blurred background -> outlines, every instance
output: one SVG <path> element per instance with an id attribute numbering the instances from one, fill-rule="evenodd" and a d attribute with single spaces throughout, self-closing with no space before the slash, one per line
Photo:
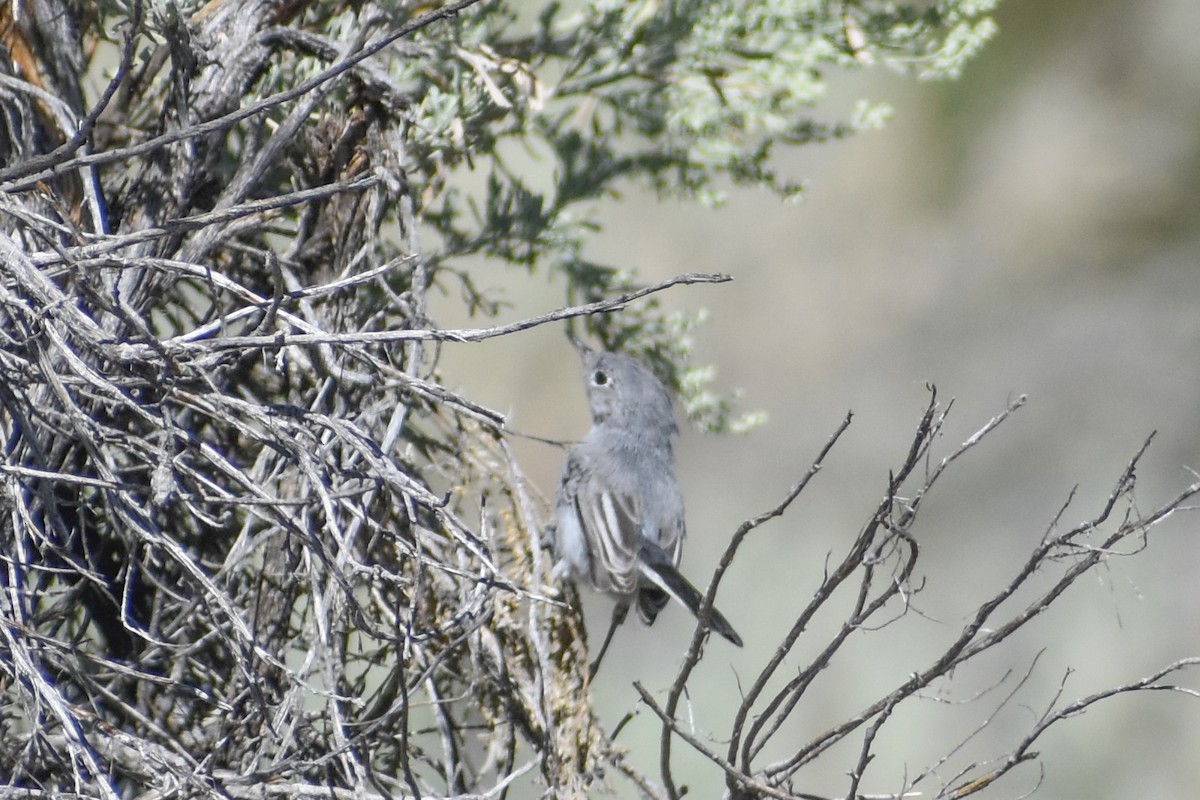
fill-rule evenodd
<path id="1" fill-rule="evenodd" d="M 682 569 L 702 586 L 738 523 L 778 503 L 849 409 L 855 420 L 822 471 L 786 516 L 752 533 L 722 587 L 718 602 L 748 642 L 741 652 L 714 638 L 692 687 L 690 716 L 701 730 L 726 730 L 741 681 L 748 684 L 819 583 L 828 555 L 839 558 L 877 504 L 891 469 L 902 460 L 928 398 L 927 381 L 954 407 L 935 456 L 945 455 L 1021 394 L 1029 403 L 950 470 L 925 504 L 915 529 L 922 545 L 916 613 L 881 632 L 859 634 L 801 704 L 777 745 L 796 747 L 898 685 L 957 635 L 970 612 L 1007 583 L 1075 487 L 1079 490 L 1062 519 L 1068 527 L 1096 515 L 1126 464 L 1152 430 L 1159 433 L 1137 476 L 1136 505 L 1145 514 L 1193 481 L 1200 464 L 1200 46 L 1200 5 L 1193 0 L 1002 0 L 995 16 L 1001 31 L 957 83 L 919 83 L 878 69 L 835 78 L 819 117 L 833 118 L 862 97 L 892 103 L 895 118 L 884 130 L 780 155 L 784 172 L 806 179 L 806 201 L 786 207 L 764 192 L 737 192 L 716 212 L 635 192 L 598 210 L 605 225 L 588 256 L 634 269 L 646 284 L 687 271 L 730 272 L 732 284 L 675 288 L 663 297 L 664 306 L 712 315 L 696 335 L 696 362 L 716 365 L 718 390 L 744 389 L 743 409 L 767 411 L 769 423 L 747 436 L 716 438 L 685 429 L 678 453 L 691 533 Z M 1113 556 L 1002 650 L 958 672 L 886 727 L 862 790 L 890 792 L 988 720 L 953 764 L 1006 754 L 1061 693 L 1061 703 L 1147 675 L 1174 659 L 1200 655 L 1200 517 L 1181 513 L 1151 533 L 1147 550 L 1134 557 Z M 1017 797 L 1040 785 L 1040 798 L 1191 798 L 1200 784 L 1200 699 L 1159 691 L 1116 698 L 1054 728 L 1037 743 L 1041 761 L 1021 768 L 984 797 Z M 557 439 L 578 439 L 589 426 L 579 367 L 560 327 L 548 326 L 475 346 L 446 346 L 442 363 L 449 385 L 508 415 L 514 430 Z M 664 694 L 691 634 L 685 612 L 671 608 L 649 629 L 633 622 L 620 631 L 593 689 L 595 702 L 611 727 L 630 711 L 638 716 L 621 735 L 635 762 L 656 778 L 659 726 L 637 700 L 632 681 Z M 502 318 L 514 321 L 564 304 L 562 284 L 501 272 L 476 277 L 512 304 Z M 551 499 L 564 451 L 520 438 L 515 443 L 531 482 Z M 798 789 L 837 796 L 857 752 L 844 748 L 825 755 Z M 720 776 L 679 747 L 677 764 L 697 797 L 716 796 L 707 784 Z M 611 605 L 589 596 L 586 609 L 593 638 L 601 637 Z M 815 624 L 798 646 L 793 671 L 837 619 Z M 468 325 L 451 297 L 433 311 L 443 326 Z M 1018 697 L 993 718 L 993 708 L 1033 668 Z M 1007 676 L 1007 681 L 973 702 L 965 701 Z M 1200 689 L 1200 670 L 1183 678 Z"/>

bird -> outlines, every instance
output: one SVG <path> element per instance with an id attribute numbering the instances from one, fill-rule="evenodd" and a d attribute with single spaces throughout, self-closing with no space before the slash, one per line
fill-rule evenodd
<path id="1" fill-rule="evenodd" d="M 671 598 L 677 601 L 712 630 L 740 648 L 744 642 L 722 613 L 713 607 L 703 619 L 699 613 L 704 596 L 678 570 L 686 533 L 682 495 L 677 478 L 673 447 L 678 434 L 670 393 L 648 368 L 630 355 L 592 349 L 570 336 L 583 364 L 592 425 L 587 435 L 570 449 L 559 483 L 555 507 L 555 577 L 581 580 L 616 599 L 610 627 L 589 672 L 594 674 L 616 631 L 634 604 L 644 624 L 652 624 Z"/>

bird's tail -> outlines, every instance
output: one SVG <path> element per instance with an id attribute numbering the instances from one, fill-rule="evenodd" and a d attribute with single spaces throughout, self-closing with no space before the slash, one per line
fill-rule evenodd
<path id="1" fill-rule="evenodd" d="M 651 542 L 643 541 L 640 548 L 639 568 L 643 577 L 687 608 L 691 613 L 699 619 L 699 610 L 704 596 L 678 570 L 672 560 L 662 548 Z M 743 643 L 741 638 L 720 611 L 712 607 L 707 619 L 700 620 L 710 628 L 735 645 L 741 647 Z M 652 621 L 653 617 L 662 606 L 661 602 L 649 604 L 655 607 L 648 621 Z M 651 609 L 640 608 L 643 604 L 639 601 L 639 611 L 644 614 Z"/>

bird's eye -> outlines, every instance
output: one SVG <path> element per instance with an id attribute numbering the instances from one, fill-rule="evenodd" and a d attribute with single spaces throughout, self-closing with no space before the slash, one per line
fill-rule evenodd
<path id="1" fill-rule="evenodd" d="M 600 370 L 596 370 L 593 375 L 593 383 L 598 386 L 602 386 L 607 384 L 609 379 L 606 373 Z"/>

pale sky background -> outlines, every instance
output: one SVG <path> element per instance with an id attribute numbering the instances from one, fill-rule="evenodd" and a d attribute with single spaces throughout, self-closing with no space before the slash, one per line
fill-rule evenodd
<path id="1" fill-rule="evenodd" d="M 678 452 L 691 532 L 683 570 L 702 586 L 737 523 L 772 506 L 802 473 L 848 409 L 856 419 L 821 473 L 789 514 L 752 534 L 717 598 L 748 644 L 741 652 L 714 638 L 692 691 L 695 724 L 719 733 L 736 705 L 737 679 L 749 683 L 820 580 L 827 553 L 840 554 L 866 522 L 927 401 L 926 381 L 956 402 L 937 453 L 947 453 L 1021 393 L 1029 404 L 956 466 L 929 498 L 914 529 L 923 546 L 918 573 L 928 582 L 915 614 L 881 634 L 860 634 L 804 700 L 780 745 L 797 746 L 898 684 L 956 635 L 970 611 L 1003 586 L 1075 486 L 1080 490 L 1063 521 L 1071 525 L 1095 515 L 1126 463 L 1152 430 L 1159 435 L 1137 475 L 1136 506 L 1146 513 L 1190 483 L 1200 465 L 1200 170 L 1200 7 L 1194 0 L 1002 1 L 996 16 L 1001 32 L 956 84 L 916 83 L 879 70 L 833 81 L 825 118 L 863 96 L 893 104 L 896 118 L 885 130 L 784 154 L 787 171 L 807 180 L 807 201 L 786 207 L 764 192 L 739 192 L 717 212 L 634 193 L 600 213 L 606 225 L 587 255 L 635 269 L 646 283 L 688 271 L 730 272 L 733 284 L 676 288 L 664 299 L 669 308 L 708 309 L 712 320 L 696 334 L 698 361 L 718 368 L 718 389 L 743 388 L 745 408 L 767 411 L 769 424 L 745 437 L 715 438 L 686 429 Z M 1141 677 L 1175 659 L 1200 655 L 1200 516 L 1182 514 L 1153 532 L 1148 550 L 1135 558 L 1113 558 L 998 654 L 938 685 L 943 696 L 962 699 L 1041 658 L 1023 694 L 972 741 L 971 758 L 1005 753 L 1048 705 L 1069 668 L 1062 702 Z M 1058 727 L 1038 743 L 1045 772 L 1039 797 L 1072 800 L 1193 798 L 1200 780 L 1200 699 L 1165 692 L 1118 698 Z M 513 428 L 547 437 L 577 439 L 589 425 L 578 365 L 559 328 L 548 327 L 471 347 L 445 346 L 442 361 L 450 385 L 509 415 Z M 635 679 L 654 691 L 666 688 L 691 634 L 684 612 L 672 608 L 650 630 L 631 622 L 619 634 L 592 692 L 610 727 L 636 706 Z M 990 697 L 954 707 L 925 700 L 891 724 L 861 790 L 886 793 L 988 717 L 994 704 Z M 561 306 L 563 290 L 514 272 L 478 282 L 507 288 L 506 322 Z M 523 465 L 542 493 L 551 497 L 564 453 L 546 445 L 517 441 Z M 841 794 L 853 755 L 836 749 L 796 785 L 808 792 Z M 644 708 L 620 739 L 656 779 L 658 727 Z M 1020 768 L 983 797 L 1020 797 L 1040 780 L 1037 764 Z M 715 796 L 705 784 L 718 774 L 681 756 L 678 761 L 697 797 Z M 592 637 L 601 637 L 611 606 L 596 598 L 586 606 Z M 822 640 L 819 623 L 802 641 L 789 675 Z M 450 326 L 452 299 L 435 312 Z M 1200 669 L 1182 679 L 1200 689 Z"/>

